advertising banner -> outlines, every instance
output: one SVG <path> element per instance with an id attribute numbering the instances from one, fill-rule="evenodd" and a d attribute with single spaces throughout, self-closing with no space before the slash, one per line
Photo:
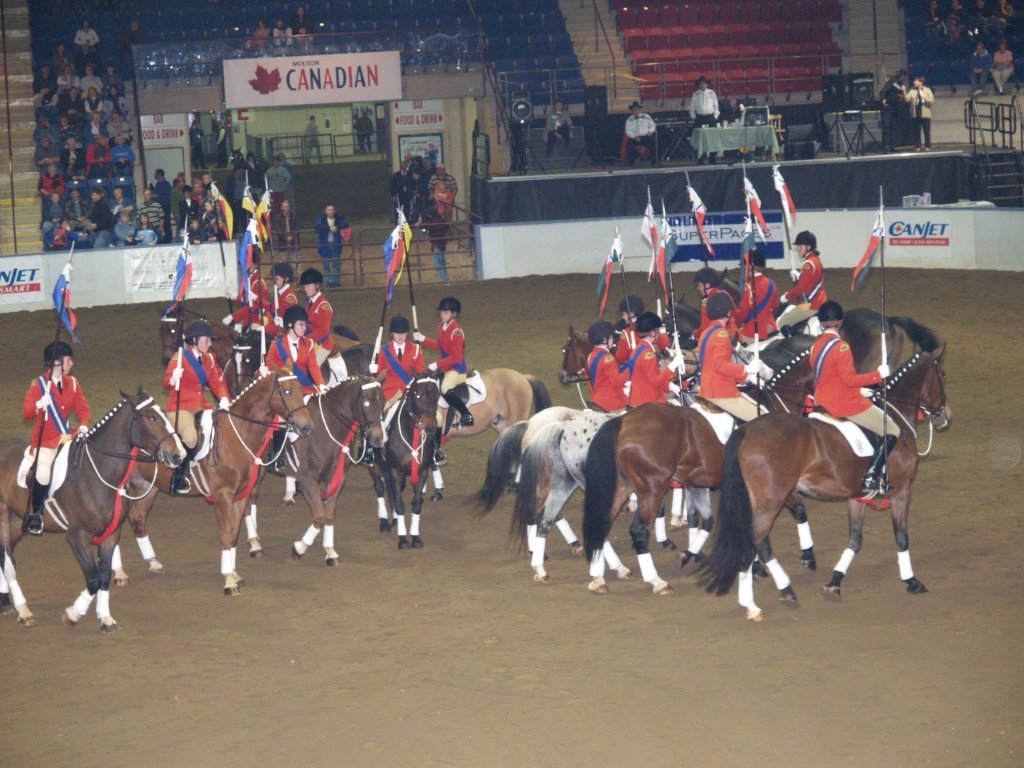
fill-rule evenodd
<path id="1" fill-rule="evenodd" d="M 44 292 L 43 277 L 43 259 L 39 256 L 30 256 L 26 257 L 11 257 L 0 260 L 0 305 L 7 306 L 37 302 L 42 298 L 50 299 Z"/>
<path id="2" fill-rule="evenodd" d="M 744 213 L 728 213 L 723 214 L 709 214 L 704 221 L 703 228 L 715 251 L 715 257 L 707 257 L 709 261 L 738 262 L 741 256 L 741 248 L 744 237 Z M 669 214 L 668 220 L 676 235 L 678 247 L 672 262 L 703 261 L 706 255 L 700 241 L 692 214 L 678 215 Z M 782 259 L 786 252 L 784 245 L 785 235 L 781 211 L 766 211 L 764 216 L 770 230 L 764 241 L 755 235 L 754 246 L 769 259 Z M 755 230 L 758 225 L 754 222 Z"/>
<path id="3" fill-rule="evenodd" d="M 128 292 L 144 301 L 169 298 L 175 283 L 177 260 L 180 246 L 166 245 L 128 249 L 124 250 L 125 281 Z M 225 267 L 221 262 L 218 244 L 205 244 L 192 247 L 193 263 L 193 275 L 188 296 L 198 298 L 225 294 Z M 234 242 L 223 243 L 229 271 L 229 282 L 234 282 L 235 263 Z"/>

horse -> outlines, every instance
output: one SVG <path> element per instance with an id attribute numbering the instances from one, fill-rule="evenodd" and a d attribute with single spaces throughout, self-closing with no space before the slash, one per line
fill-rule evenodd
<path id="1" fill-rule="evenodd" d="M 534 376 L 506 368 L 480 370 L 480 375 L 486 388 L 486 399 L 468 407 L 475 421 L 473 426 L 454 430 L 448 434 L 466 437 L 476 435 L 491 427 L 500 434 L 514 423 L 528 419 L 532 411 L 539 412 L 551 406 L 551 399 L 545 384 Z M 438 422 L 442 420 L 444 414 L 438 409 Z"/>
<path id="2" fill-rule="evenodd" d="M 408 384 L 393 413 L 388 414 L 385 445 L 380 452 L 381 463 L 370 469 L 381 473 L 395 515 L 398 550 L 423 548 L 423 542 L 419 534 L 424 491 L 438 436 L 437 404 L 440 393 L 438 380 L 429 376 L 418 376 Z M 410 524 L 407 537 L 403 496 L 407 477 L 411 480 L 413 489 Z"/>
<path id="3" fill-rule="evenodd" d="M 300 560 L 322 530 L 326 566 L 340 565 L 340 558 L 334 547 L 334 524 L 338 497 L 346 484 L 345 468 L 352 457 L 348 447 L 357 433 L 361 436 L 362 450 L 380 449 L 383 444 L 382 413 L 384 405 L 380 382 L 368 377 L 355 376 L 331 386 L 325 394 L 313 394 L 306 403 L 314 418 L 314 428 L 310 435 L 285 448 L 290 477 L 297 479 L 299 490 L 309 506 L 313 521 L 301 539 L 293 543 L 292 556 Z M 250 511 L 245 519 L 251 556 L 258 556 L 263 551 L 255 524 L 259 486 L 251 498 Z"/>
<path id="4" fill-rule="evenodd" d="M 70 442 L 62 451 L 67 455 L 67 479 L 52 492 L 52 500 L 45 502 L 48 515 L 44 517 L 44 533 L 64 533 L 82 571 L 87 587 L 61 616 L 65 625 L 74 626 L 87 612 L 94 598 L 101 630 L 110 631 L 118 628 L 109 608 L 112 557 L 124 519 L 123 512 L 124 489 L 137 466 L 153 464 L 153 470 L 145 469 L 154 481 L 158 463 L 173 469 L 184 459 L 185 450 L 165 414 L 140 387 L 136 396 L 121 393 L 122 399 L 86 433 Z M 9 610 L 12 596 L 20 626 L 32 626 L 36 623 L 18 583 L 13 556 L 14 549 L 23 536 L 22 519 L 28 504 L 29 492 L 18 484 L 19 467 L 27 445 L 26 441 L 8 440 L 0 445 L 0 613 Z"/>
<path id="5" fill-rule="evenodd" d="M 750 567 L 756 553 L 760 552 L 785 499 L 796 489 L 822 498 L 848 498 L 849 542 L 833 571 L 832 579 L 824 588 L 826 595 L 839 596 L 842 580 L 862 544 L 865 503 L 861 497 L 861 481 L 869 459 L 856 457 L 839 431 L 821 420 L 800 418 L 787 414 L 774 414 L 745 424 L 730 437 L 725 452 L 721 497 L 716 525 L 719 533 L 700 582 L 708 592 L 723 595 L 730 591 L 734 581 L 739 577 L 739 602 L 749 620 L 761 621 L 765 613 L 755 604 Z M 884 381 L 887 409 L 901 425 L 900 440 L 888 458 L 890 511 L 895 535 L 900 576 L 910 594 L 923 594 L 928 590 L 914 575 L 909 552 L 908 520 L 911 490 L 918 463 L 914 422 L 920 409 L 939 430 L 950 424 L 941 359 L 946 345 L 941 344 L 932 351 L 919 351 Z M 769 564 L 777 583 L 788 584 L 788 577 L 779 563 Z M 781 594 L 783 600 L 796 601 L 790 585 Z M 874 401 L 883 401 L 879 392 Z"/>
<path id="6" fill-rule="evenodd" d="M 236 550 L 242 519 L 250 496 L 266 463 L 261 458 L 275 430 L 287 427 L 304 437 L 312 432 L 314 425 L 295 374 L 287 367 L 279 371 L 266 373 L 255 380 L 232 401 L 228 409 L 213 411 L 213 444 L 208 454 L 192 463 L 190 473 L 193 495 L 203 495 L 215 508 L 221 554 L 221 573 L 224 578 L 224 595 L 238 596 L 243 582 L 236 570 Z M 137 538 L 147 540 L 146 525 L 158 492 L 169 493 L 172 473 L 161 468 L 155 484 L 137 470 L 132 477 L 130 489 L 134 492 L 149 485 L 150 491 L 130 504 L 129 515 Z M 148 560 L 155 557 L 151 545 L 142 555 Z"/>

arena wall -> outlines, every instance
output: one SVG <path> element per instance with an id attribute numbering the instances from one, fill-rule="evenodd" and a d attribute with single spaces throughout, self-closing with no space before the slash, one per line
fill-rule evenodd
<path id="1" fill-rule="evenodd" d="M 897 208 L 885 209 L 885 222 L 890 239 L 886 247 L 886 267 L 1024 271 L 1024 248 L 1020 243 L 1021 211 L 971 206 Z M 632 271 L 647 271 L 650 258 L 650 248 L 640 235 L 641 216 L 629 218 L 523 224 L 480 225 L 476 229 L 479 279 L 487 279 L 584 272 L 597 275 L 607 255 L 617 226 L 622 235 L 626 268 Z M 795 230 L 807 229 L 816 233 L 820 250 L 828 266 L 852 268 L 863 255 L 875 218 L 876 210 L 799 211 Z M 675 262 L 676 270 L 695 270 L 703 265 L 701 261 Z M 692 218 L 684 215 L 684 231 L 693 229 Z M 722 265 L 737 264 L 736 260 L 728 260 Z"/>

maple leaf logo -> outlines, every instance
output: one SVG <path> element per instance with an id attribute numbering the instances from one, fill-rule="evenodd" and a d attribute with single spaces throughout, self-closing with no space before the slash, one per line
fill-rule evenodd
<path id="1" fill-rule="evenodd" d="M 259 93 L 265 95 L 277 90 L 280 86 L 281 80 L 280 70 L 276 68 L 271 71 L 266 70 L 263 66 L 257 65 L 254 79 L 248 81 L 252 88 Z"/>

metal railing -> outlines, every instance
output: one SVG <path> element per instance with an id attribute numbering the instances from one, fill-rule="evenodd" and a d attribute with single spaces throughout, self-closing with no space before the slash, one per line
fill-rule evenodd
<path id="1" fill-rule="evenodd" d="M 997 141 L 1001 148 L 1013 149 L 1017 138 L 1020 108 L 1016 95 L 1010 104 L 967 99 L 964 104 L 964 126 L 968 131 L 969 140 L 976 153 L 980 142 L 983 151 L 996 147 Z"/>
<path id="2" fill-rule="evenodd" d="M 10 86 L 7 44 L 6 14 L 0 3 L 0 49 L 2 55 L 4 74 L 4 80 L 7 141 L 7 170 L 10 188 L 11 229 L 13 240 L 14 253 L 18 253 L 16 203 L 14 172 L 13 137 L 13 131 L 10 107 Z"/>

